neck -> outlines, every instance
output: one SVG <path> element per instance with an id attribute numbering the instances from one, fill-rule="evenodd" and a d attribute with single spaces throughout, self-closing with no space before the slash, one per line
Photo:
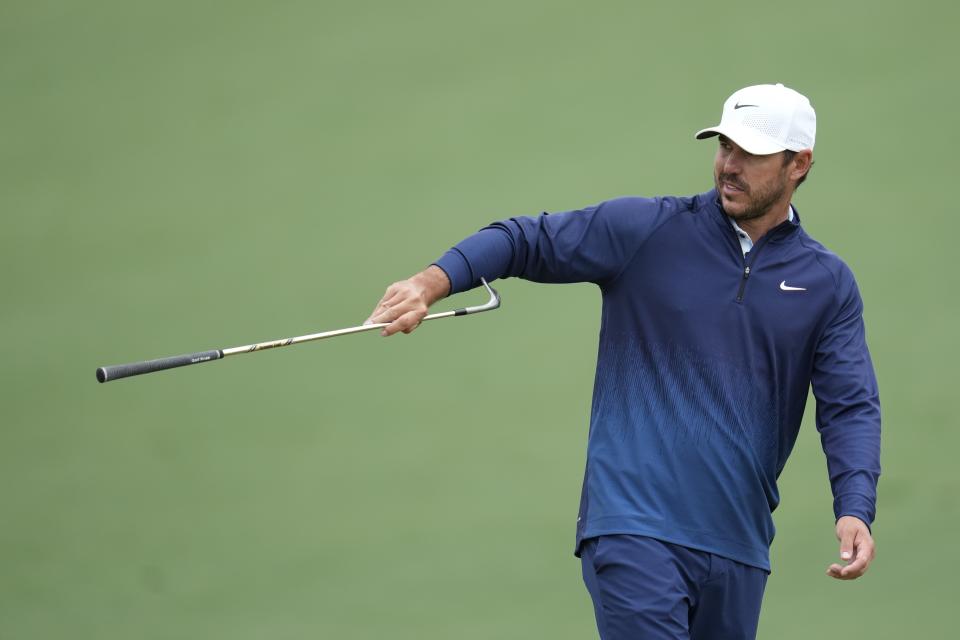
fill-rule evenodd
<path id="1" fill-rule="evenodd" d="M 770 208 L 767 212 L 757 217 L 745 220 L 734 220 L 740 228 L 750 236 L 752 242 L 756 243 L 761 238 L 772 229 L 786 221 L 789 217 L 790 204 L 789 200 L 785 203 L 778 203 Z"/>

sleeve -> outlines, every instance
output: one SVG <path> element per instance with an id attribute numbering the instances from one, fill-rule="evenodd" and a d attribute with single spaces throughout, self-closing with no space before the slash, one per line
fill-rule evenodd
<path id="1" fill-rule="evenodd" d="M 451 282 L 451 294 L 478 286 L 481 276 L 489 281 L 506 277 L 518 277 L 533 281 L 551 283 L 594 282 L 599 284 L 617 278 L 646 239 L 668 217 L 671 207 L 665 205 L 663 199 L 621 198 L 583 209 L 552 214 L 545 213 L 534 217 L 518 217 L 493 223 L 457 244 L 434 263 L 446 272 Z"/>
<path id="2" fill-rule="evenodd" d="M 816 399 L 816 421 L 827 463 L 834 500 L 834 512 L 837 519 L 845 515 L 855 516 L 871 526 L 876 514 L 876 489 L 880 471 L 880 431 L 881 421 L 878 386 L 865 337 L 862 301 L 852 274 L 845 267 L 841 279 L 839 310 L 823 334 L 816 349 L 812 378 L 813 391 Z"/>

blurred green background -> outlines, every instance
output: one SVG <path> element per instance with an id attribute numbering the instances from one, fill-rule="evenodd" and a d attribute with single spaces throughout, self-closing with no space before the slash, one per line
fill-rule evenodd
<path id="1" fill-rule="evenodd" d="M 491 219 L 578 207 L 623 194 L 691 194 L 709 188 L 713 144 L 693 141 L 693 132 L 718 120 L 723 99 L 743 85 L 782 81 L 810 95 L 819 115 L 817 165 L 796 201 L 808 231 L 844 257 L 858 275 L 884 404 L 884 464 L 876 533 L 879 559 L 864 580 L 839 584 L 823 574 L 837 554 L 825 465 L 810 414 L 781 483 L 783 497 L 760 638 L 951 637 L 958 534 L 957 279 L 950 248 L 959 230 L 950 187 L 957 176 L 957 8 L 946 1 L 761 3 L 512 1 L 464 2 L 3 1 L 0 5 L 0 300 L 0 638 L 595 638 L 592 611 L 572 549 L 596 348 L 600 299 L 595 287 L 499 282 L 505 305 L 497 313 L 437 324 L 390 340 L 361 335 L 98 386 L 94 367 L 346 326 L 362 321 L 389 282 L 408 276 Z M 456 305 L 483 301 L 478 292 L 461 295 Z"/>

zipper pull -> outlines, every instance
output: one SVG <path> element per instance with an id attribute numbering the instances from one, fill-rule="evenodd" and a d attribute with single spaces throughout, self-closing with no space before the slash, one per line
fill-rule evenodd
<path id="1" fill-rule="evenodd" d="M 743 299 L 746 282 L 749 277 L 751 271 L 751 267 L 749 265 L 745 265 L 743 274 L 736 300 L 741 303 Z"/>

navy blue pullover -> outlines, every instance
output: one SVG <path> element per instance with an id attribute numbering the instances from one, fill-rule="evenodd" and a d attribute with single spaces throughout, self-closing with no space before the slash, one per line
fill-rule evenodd
<path id="1" fill-rule="evenodd" d="M 816 400 L 816 421 L 827 460 L 836 516 L 853 515 L 870 525 L 875 517 L 876 485 L 880 470 L 880 411 L 877 385 L 865 339 L 861 300 L 853 275 L 845 263 L 805 233 L 797 216 L 769 231 L 745 257 L 715 190 L 692 197 L 618 198 L 581 210 L 498 221 L 459 243 L 435 263 L 450 277 L 452 294 L 478 286 L 480 278 L 518 277 L 546 283 L 593 282 L 601 288 L 603 304 L 586 465 L 577 529 L 577 551 L 584 538 L 617 533 L 644 535 L 713 553 L 769 571 L 769 547 L 775 532 L 771 514 L 780 501 L 776 482 L 795 443 L 811 383 Z"/>

